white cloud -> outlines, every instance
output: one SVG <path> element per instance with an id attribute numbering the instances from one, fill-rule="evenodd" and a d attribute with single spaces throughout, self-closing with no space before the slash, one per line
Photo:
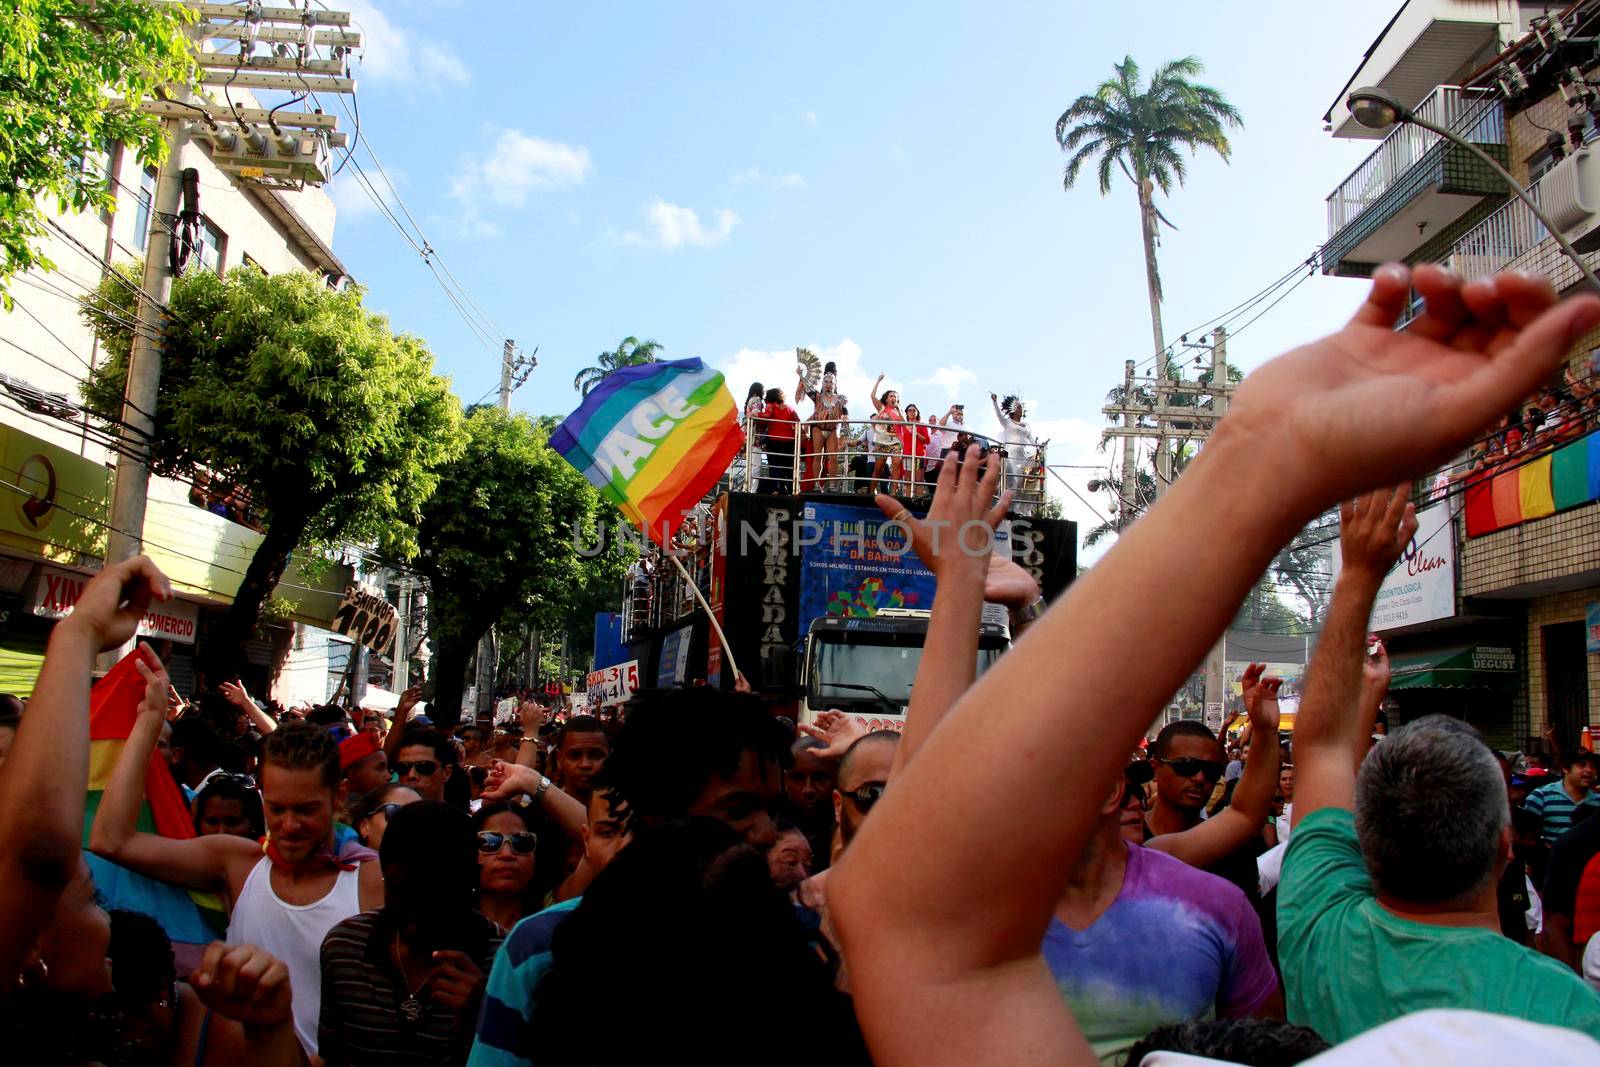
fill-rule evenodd
<path id="1" fill-rule="evenodd" d="M 396 25 L 369 0 L 349 0 L 340 6 L 351 13 L 354 28 L 362 34 L 361 61 L 355 72 L 360 76 L 382 83 L 401 84 L 409 88 L 427 85 L 466 84 L 470 79 L 470 73 L 461 59 L 448 46 L 432 42 L 417 42 L 410 31 Z"/>
<path id="2" fill-rule="evenodd" d="M 618 238 L 621 244 L 659 247 L 669 250 L 685 246 L 707 247 L 724 242 L 740 220 L 734 211 L 722 208 L 715 212 L 715 225 L 709 228 L 703 224 L 698 214 L 692 209 L 669 203 L 656 196 L 644 209 L 647 225 L 647 232 L 627 231 Z"/>
<path id="3" fill-rule="evenodd" d="M 587 148 L 547 140 L 512 128 L 500 131 L 490 152 L 473 168 L 468 168 L 456 181 L 453 191 L 459 199 L 471 193 L 481 193 L 496 202 L 511 206 L 522 206 L 530 192 L 570 188 L 582 184 L 593 168 Z"/>
<path id="4" fill-rule="evenodd" d="M 815 112 L 807 110 L 801 113 L 801 119 L 805 124 L 814 126 L 818 124 L 819 120 Z"/>
<path id="5" fill-rule="evenodd" d="M 729 389 L 741 403 L 751 382 L 760 382 L 766 387 L 780 387 L 791 402 L 797 377 L 797 359 L 794 347 L 766 350 L 745 347 L 727 358 L 709 360 L 726 376 Z M 869 374 L 862 364 L 862 350 L 856 342 L 847 338 L 831 345 L 802 344 L 825 362 L 836 362 L 838 390 L 846 396 L 852 419 L 867 418 L 871 411 L 870 391 L 876 374 Z M 803 415 L 809 415 L 809 405 L 799 405 Z M 894 383 L 886 383 L 886 388 L 892 388 Z"/>
<path id="6" fill-rule="evenodd" d="M 930 376 L 915 380 L 912 384 L 917 387 L 931 385 L 943 389 L 950 398 L 955 399 L 964 393 L 970 393 L 974 391 L 971 387 L 977 383 L 977 374 L 970 369 L 962 366 L 952 364 L 938 368 Z"/>
<path id="7" fill-rule="evenodd" d="M 780 175 L 773 175 L 756 168 L 751 168 L 733 175 L 731 179 L 732 184 L 737 185 L 751 184 L 760 185 L 776 190 L 792 190 L 803 191 L 809 187 L 805 178 L 795 171 Z"/>

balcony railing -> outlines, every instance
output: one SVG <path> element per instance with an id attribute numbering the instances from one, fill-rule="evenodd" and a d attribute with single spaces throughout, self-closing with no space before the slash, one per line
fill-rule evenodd
<path id="1" fill-rule="evenodd" d="M 1519 198 L 1512 198 L 1457 241 L 1444 265 L 1466 280 L 1489 275 L 1508 268 L 1513 262 L 1530 253 L 1549 237 L 1549 232 Z M 1539 202 L 1539 182 L 1534 183 L 1526 189 L 1534 201 Z"/>
<path id="2" fill-rule="evenodd" d="M 1442 140 L 1439 135 L 1410 123 L 1398 124 L 1373 153 L 1327 198 L 1328 232 L 1330 240 L 1383 197 L 1415 165 Z M 1494 90 L 1439 86 L 1415 111 L 1419 116 L 1453 131 L 1475 144 L 1505 144 L 1505 133 L 1502 105 Z"/>

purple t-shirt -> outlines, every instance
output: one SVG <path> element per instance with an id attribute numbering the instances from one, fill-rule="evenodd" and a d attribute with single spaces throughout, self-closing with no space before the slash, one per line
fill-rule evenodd
<path id="1" fill-rule="evenodd" d="M 1246 1016 L 1260 1009 L 1277 990 L 1277 979 L 1266 950 L 1258 918 L 1241 890 L 1226 880 L 1194 868 L 1162 852 L 1129 844 L 1125 880 L 1114 902 L 1085 930 L 1075 931 L 1053 918 L 1041 950 L 1062 995 L 1100 1058 L 1113 1059 L 1158 1025 L 1194 1018 Z"/>

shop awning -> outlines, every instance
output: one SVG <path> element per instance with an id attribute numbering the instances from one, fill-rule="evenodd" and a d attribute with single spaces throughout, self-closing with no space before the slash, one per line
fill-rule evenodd
<path id="1" fill-rule="evenodd" d="M 1519 681 L 1515 650 L 1508 646 L 1470 644 L 1406 653 L 1396 653 L 1391 658 L 1391 690 L 1442 688 L 1509 690 L 1517 688 Z"/>

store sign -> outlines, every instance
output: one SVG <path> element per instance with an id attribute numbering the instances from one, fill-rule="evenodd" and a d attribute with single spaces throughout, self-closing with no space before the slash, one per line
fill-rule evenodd
<path id="1" fill-rule="evenodd" d="M 348 587 L 336 611 L 330 628 L 366 646 L 379 656 L 392 657 L 394 640 L 398 617 L 397 609 L 374 590 L 353 582 Z"/>
<path id="2" fill-rule="evenodd" d="M 51 619 L 61 619 L 71 614 L 87 583 L 93 577 L 46 567 L 41 570 L 32 604 L 32 614 Z M 138 626 L 137 632 L 139 636 L 188 644 L 195 644 L 198 619 L 198 606 L 192 603 L 174 600 L 166 603 L 152 603 Z"/>
<path id="3" fill-rule="evenodd" d="M 1417 513 L 1418 529 L 1400 559 L 1382 583 L 1377 594 L 1370 624 L 1371 631 L 1381 632 L 1450 617 L 1455 614 L 1456 574 L 1455 539 L 1449 504 L 1443 503 Z M 1333 579 L 1337 580 L 1341 567 L 1340 547 L 1336 544 L 1332 556 Z"/>
<path id="4" fill-rule="evenodd" d="M 1479 645 L 1472 648 L 1472 669 L 1482 671 L 1504 671 L 1511 672 L 1516 670 L 1516 654 L 1512 648 L 1505 646 L 1495 646 Z"/>
<path id="5" fill-rule="evenodd" d="M 1591 653 L 1600 653 L 1600 602 L 1591 602 L 1586 607 L 1587 645 L 1587 651 Z"/>
<path id="6" fill-rule="evenodd" d="M 638 660 L 631 660 L 624 663 L 589 672 L 586 677 L 586 685 L 588 704 L 593 707 L 622 703 L 639 690 Z"/>

